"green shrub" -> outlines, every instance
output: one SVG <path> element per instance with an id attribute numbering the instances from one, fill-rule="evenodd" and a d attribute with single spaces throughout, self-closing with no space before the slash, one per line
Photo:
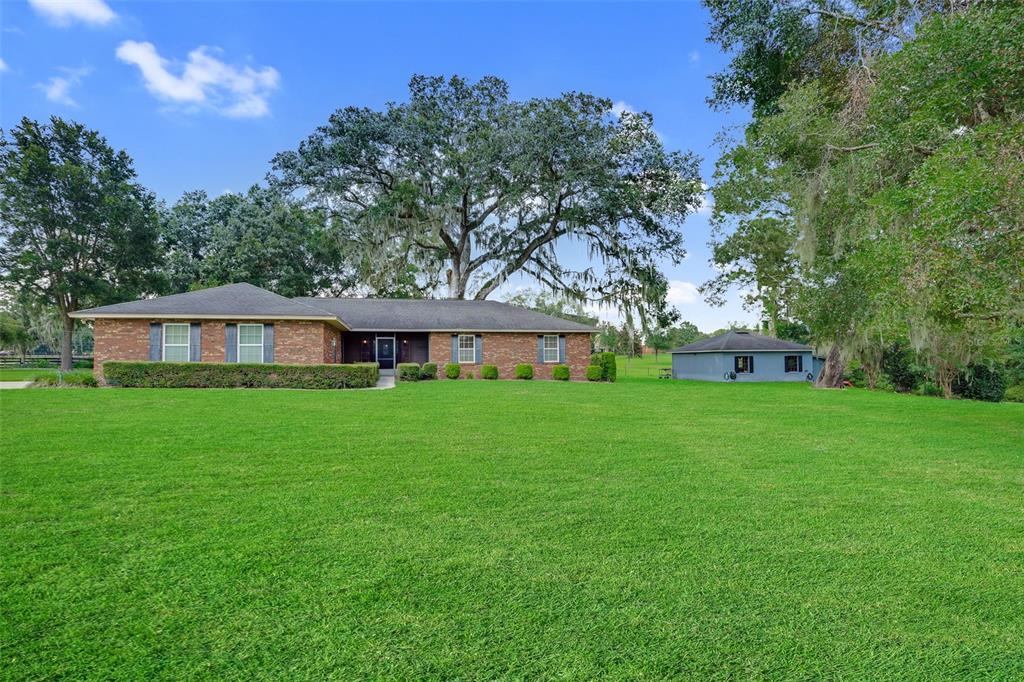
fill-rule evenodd
<path id="1" fill-rule="evenodd" d="M 591 355 L 591 365 L 596 365 L 601 367 L 601 381 L 616 382 L 616 358 L 614 353 L 610 352 L 598 352 Z"/>
<path id="2" fill-rule="evenodd" d="M 964 398 L 993 402 L 1001 402 L 1006 390 L 1006 380 L 1001 368 L 982 364 L 977 364 L 969 366 L 957 376 L 952 385 L 952 390 L 954 394 Z"/>
<path id="3" fill-rule="evenodd" d="M 422 365 L 420 372 L 420 379 L 425 380 L 433 380 L 437 378 L 438 368 L 437 364 L 432 362 L 427 362 Z"/>
<path id="4" fill-rule="evenodd" d="M 494 380 L 498 379 L 499 374 L 497 366 L 492 364 L 485 364 L 481 366 L 480 374 L 481 372 L 481 378 L 487 380 Z"/>
<path id="5" fill-rule="evenodd" d="M 845 380 L 855 387 L 860 388 L 867 388 L 868 384 L 866 374 L 859 360 L 854 359 L 849 362 L 846 367 L 843 374 Z"/>
<path id="6" fill-rule="evenodd" d="M 93 369 L 93 362 L 91 359 L 89 360 L 82 359 L 73 361 L 73 368 L 78 369 Z"/>
<path id="7" fill-rule="evenodd" d="M 98 387 L 98 382 L 91 371 L 80 371 L 76 372 L 68 372 L 60 374 L 61 385 L 71 386 L 90 387 Z"/>
<path id="8" fill-rule="evenodd" d="M 61 373 L 52 373 L 40 374 L 33 379 L 34 385 L 38 387 L 94 387 L 98 386 L 98 382 L 93 375 L 91 371 L 72 371 Z"/>
<path id="9" fill-rule="evenodd" d="M 914 361 L 914 356 L 911 350 L 902 344 L 897 342 L 884 349 L 881 364 L 881 370 L 883 375 L 888 381 L 896 392 L 912 392 L 918 387 L 924 378 L 922 369 Z"/>
<path id="10" fill-rule="evenodd" d="M 289 364 L 191 363 L 148 362 L 109 362 L 104 364 L 105 380 L 113 386 L 155 388 L 236 388 L 240 387 L 321 389 L 364 388 L 375 386 L 379 378 L 379 367 L 377 363 L 295 365 Z"/>
<path id="11" fill-rule="evenodd" d="M 598 382 L 603 380 L 603 368 L 599 365 L 591 364 L 586 369 L 586 380 L 593 382 Z"/>
<path id="12" fill-rule="evenodd" d="M 43 359 L 38 359 L 33 363 L 36 368 L 49 368 L 53 367 L 50 361 Z"/>
<path id="13" fill-rule="evenodd" d="M 1018 403 L 1024 403 L 1024 384 L 1016 384 L 1018 385 L 1011 386 L 1007 388 L 1004 397 L 1004 401 Z"/>
<path id="14" fill-rule="evenodd" d="M 449 363 L 445 365 L 445 376 L 449 379 L 458 379 L 461 372 L 461 368 L 459 364 L 453 363 Z"/>
<path id="15" fill-rule="evenodd" d="M 565 381 L 569 380 L 570 376 L 570 370 L 569 366 L 562 364 L 553 366 L 552 371 L 552 378 L 556 380 Z"/>
<path id="16" fill-rule="evenodd" d="M 925 381 L 920 388 L 921 395 L 933 397 L 943 397 L 943 391 L 938 385 L 931 381 Z"/>
<path id="17" fill-rule="evenodd" d="M 397 376 L 399 381 L 417 381 L 420 379 L 421 369 L 417 363 L 398 363 L 396 367 L 397 371 Z"/>
<path id="18" fill-rule="evenodd" d="M 516 379 L 525 380 L 532 380 L 534 372 L 532 364 L 524 363 L 515 365 L 514 375 Z"/>

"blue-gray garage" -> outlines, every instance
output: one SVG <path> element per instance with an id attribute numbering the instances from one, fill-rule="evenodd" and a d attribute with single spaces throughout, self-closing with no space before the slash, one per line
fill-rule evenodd
<path id="1" fill-rule="evenodd" d="M 678 379 L 690 379 L 714 381 L 810 381 L 817 377 L 822 363 L 813 356 L 813 349 L 809 346 L 741 330 L 731 330 L 723 334 L 709 338 L 672 350 L 672 377 Z"/>

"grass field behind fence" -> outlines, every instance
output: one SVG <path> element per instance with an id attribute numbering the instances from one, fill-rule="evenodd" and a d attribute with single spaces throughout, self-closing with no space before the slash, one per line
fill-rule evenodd
<path id="1" fill-rule="evenodd" d="M 392 391 L 33 389 L 0 393 L 0 506 L 1 678 L 151 678 L 679 678 L 1021 678 L 1024 666 L 1024 406 L 942 400 L 854 390 L 821 391 L 802 384 L 730 384 L 665 381 L 628 376 L 616 384 L 463 381 L 402 384 Z"/>

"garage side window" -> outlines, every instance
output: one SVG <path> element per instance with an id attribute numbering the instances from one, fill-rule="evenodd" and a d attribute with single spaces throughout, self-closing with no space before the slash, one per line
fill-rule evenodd
<path id="1" fill-rule="evenodd" d="M 790 373 L 799 372 L 803 372 L 802 361 L 802 356 L 798 355 L 787 355 L 785 358 L 785 372 Z"/>
<path id="2" fill-rule="evenodd" d="M 189 362 L 189 333 L 190 325 L 186 323 L 163 323 L 163 360 L 167 362 Z"/>
<path id="3" fill-rule="evenodd" d="M 748 373 L 753 373 L 753 356 L 748 355 L 734 356 L 734 370 L 737 374 Z"/>

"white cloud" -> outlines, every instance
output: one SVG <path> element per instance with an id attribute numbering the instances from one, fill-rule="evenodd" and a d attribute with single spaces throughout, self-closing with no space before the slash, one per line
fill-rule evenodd
<path id="1" fill-rule="evenodd" d="M 669 283 L 669 288 L 666 299 L 670 304 L 677 306 L 697 303 L 700 299 L 697 285 L 690 282 L 678 280 L 671 280 Z"/>
<path id="2" fill-rule="evenodd" d="M 614 116 L 619 117 L 624 113 L 637 113 L 633 107 L 624 101 L 619 100 L 619 101 L 614 102 L 611 111 Z"/>
<path id="3" fill-rule="evenodd" d="M 272 66 L 257 69 L 247 66 L 237 67 L 226 63 L 212 55 L 219 49 L 201 46 L 190 52 L 185 64 L 173 63 L 160 56 L 153 43 L 130 41 L 122 42 L 115 54 L 121 61 L 135 65 L 139 68 L 148 90 L 160 99 L 180 104 L 207 107 L 229 117 L 260 117 L 269 113 L 268 97 L 278 86 L 279 74 Z"/>
<path id="4" fill-rule="evenodd" d="M 0 59 L 0 72 L 5 72 L 9 70 L 9 68 L 5 61 L 1 58 Z"/>
<path id="5" fill-rule="evenodd" d="M 116 19 L 117 15 L 113 11 L 103 0 L 29 0 L 29 4 L 39 13 L 52 23 L 61 26 L 68 26 L 75 20 L 94 25 L 105 25 Z"/>
<path id="6" fill-rule="evenodd" d="M 77 69 L 63 68 L 59 69 L 63 75 L 51 77 L 46 83 L 39 83 L 35 85 L 36 88 L 42 90 L 49 101 L 76 108 L 79 104 L 70 96 L 70 90 L 81 84 L 83 78 L 91 72 L 90 68 L 84 67 Z"/>
<path id="7" fill-rule="evenodd" d="M 710 214 L 713 206 L 713 198 L 709 191 L 709 188 L 707 184 L 702 182 L 702 190 L 701 201 L 697 208 L 696 213 L 704 215 Z"/>
<path id="8" fill-rule="evenodd" d="M 696 63 L 700 61 L 701 57 L 700 53 L 695 50 L 689 53 L 688 58 L 689 63 Z"/>

